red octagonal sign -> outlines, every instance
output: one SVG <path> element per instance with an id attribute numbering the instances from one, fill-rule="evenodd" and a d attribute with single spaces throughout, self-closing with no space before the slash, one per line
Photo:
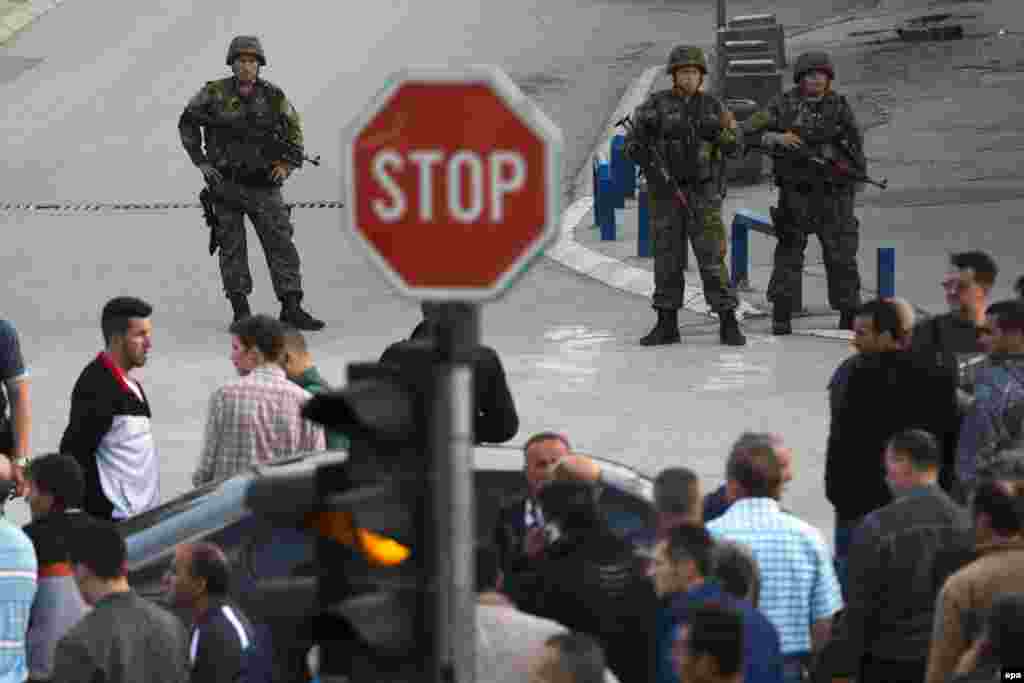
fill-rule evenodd
<path id="1" fill-rule="evenodd" d="M 557 235 L 561 201 L 560 172 L 562 133 L 498 67 L 476 67 L 464 70 L 411 69 L 398 73 L 347 131 L 345 152 L 348 225 L 350 230 L 368 250 L 371 257 L 402 293 L 419 299 L 476 301 L 492 298 L 504 292 Z"/>

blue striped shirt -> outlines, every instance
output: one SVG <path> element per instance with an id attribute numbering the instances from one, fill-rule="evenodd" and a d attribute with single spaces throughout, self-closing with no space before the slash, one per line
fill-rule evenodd
<path id="1" fill-rule="evenodd" d="M 820 531 L 793 515 L 780 510 L 778 501 L 768 498 L 745 498 L 735 502 L 725 514 L 707 525 L 708 531 L 716 538 L 720 537 L 743 543 L 750 547 L 760 568 L 761 580 L 760 609 L 779 631 L 783 654 L 787 656 L 810 653 L 811 649 L 810 629 L 813 622 L 831 617 L 842 608 L 841 592 L 828 549 Z"/>
<path id="2" fill-rule="evenodd" d="M 32 542 L 23 531 L 5 519 L 0 518 L 0 683 L 23 683 L 28 675 L 26 640 L 30 612 L 37 585 L 37 558 Z"/>

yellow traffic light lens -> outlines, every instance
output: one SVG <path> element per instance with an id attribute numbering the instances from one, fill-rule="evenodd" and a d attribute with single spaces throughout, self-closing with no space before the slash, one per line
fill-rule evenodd
<path id="1" fill-rule="evenodd" d="M 352 514 L 348 512 L 323 512 L 313 514 L 306 524 L 322 535 L 361 552 L 372 565 L 389 567 L 399 565 L 411 555 L 410 549 L 394 540 L 355 526 Z"/>
<path id="2" fill-rule="evenodd" d="M 357 529 L 363 553 L 374 562 L 382 566 L 396 566 L 402 563 L 410 556 L 411 552 L 408 548 L 394 540 L 363 529 Z"/>

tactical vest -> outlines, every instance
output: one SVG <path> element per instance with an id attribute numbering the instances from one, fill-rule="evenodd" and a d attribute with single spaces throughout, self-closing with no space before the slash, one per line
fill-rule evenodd
<path id="1" fill-rule="evenodd" d="M 687 100 L 672 90 L 663 90 L 653 94 L 645 105 L 650 134 L 670 173 L 679 184 L 700 191 L 705 185 L 716 186 L 715 180 L 720 171 L 721 152 L 715 144 L 706 138 L 716 136 L 719 131 L 717 101 L 709 95 L 698 93 Z M 650 183 L 657 185 L 659 181 L 654 178 L 649 178 Z"/>
<path id="2" fill-rule="evenodd" d="M 234 77 L 208 82 L 206 87 L 212 101 L 210 115 L 225 123 L 236 123 L 243 128 L 246 120 L 266 124 L 278 117 L 284 93 L 271 83 L 258 78 L 251 96 L 244 99 L 238 92 L 237 81 Z M 248 140 L 236 130 L 227 128 L 207 127 L 206 154 L 217 167 L 227 167 L 242 181 L 256 183 L 270 183 L 269 176 L 272 160 L 266 158 L 261 147 L 256 141 Z"/>
<path id="3" fill-rule="evenodd" d="M 781 131 L 794 131 L 800 136 L 810 154 L 830 159 L 843 159 L 847 161 L 856 161 L 840 148 L 846 133 L 843 127 L 842 111 L 846 103 L 842 95 L 830 93 L 819 99 L 814 100 L 803 97 L 798 87 L 787 91 L 781 99 L 779 126 Z M 798 154 L 775 160 L 774 169 L 776 176 L 782 179 L 793 178 L 806 179 L 820 176 L 820 169 L 811 162 L 801 159 Z"/>

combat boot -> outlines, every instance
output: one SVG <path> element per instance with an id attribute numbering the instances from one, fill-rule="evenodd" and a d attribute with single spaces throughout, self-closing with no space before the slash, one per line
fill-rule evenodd
<path id="1" fill-rule="evenodd" d="M 654 346 L 671 344 L 680 342 L 681 339 L 678 325 L 678 312 L 673 310 L 656 309 L 658 316 L 658 320 L 654 328 L 644 337 L 638 343 L 643 346 Z"/>
<path id="2" fill-rule="evenodd" d="M 719 311 L 720 327 L 720 343 L 731 346 L 744 346 L 746 343 L 746 339 L 739 326 L 734 310 Z"/>
<path id="3" fill-rule="evenodd" d="M 853 330 L 855 314 L 854 309 L 848 309 L 840 311 L 840 319 L 838 327 L 839 330 Z"/>
<path id="4" fill-rule="evenodd" d="M 791 311 L 788 305 L 778 303 L 774 303 L 772 314 L 772 334 L 776 336 L 792 335 Z"/>
<path id="5" fill-rule="evenodd" d="M 302 298 L 301 294 L 293 293 L 284 296 L 282 300 L 282 309 L 279 318 L 281 322 L 287 323 L 300 330 L 313 331 L 319 331 L 325 327 L 324 321 L 315 318 L 301 307 L 300 303 Z"/>
<path id="6" fill-rule="evenodd" d="M 251 310 L 248 301 L 247 296 L 243 294 L 233 294 L 228 297 L 233 309 L 233 322 L 237 322 L 251 315 Z"/>

